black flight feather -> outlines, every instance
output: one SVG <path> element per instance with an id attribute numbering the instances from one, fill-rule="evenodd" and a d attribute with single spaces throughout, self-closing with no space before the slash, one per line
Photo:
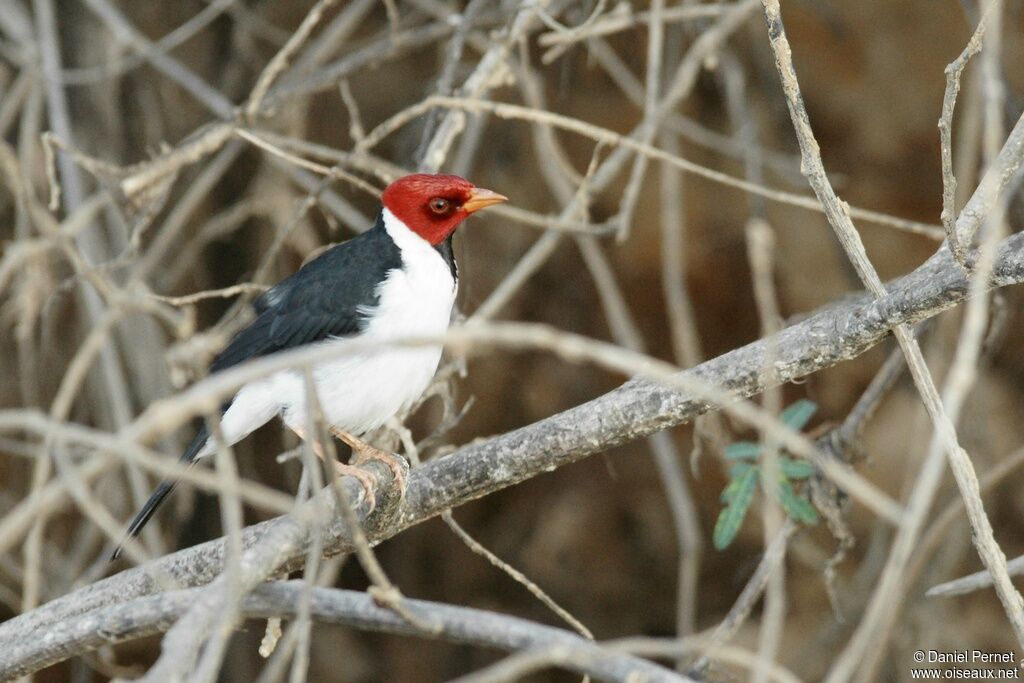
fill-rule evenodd
<path id="1" fill-rule="evenodd" d="M 331 248 L 259 297 L 253 304 L 257 316 L 248 326 L 241 330 L 211 364 L 210 373 L 221 371 L 250 359 L 333 338 L 350 337 L 362 332 L 368 323 L 366 313 L 379 304 L 379 287 L 391 270 L 402 268 L 401 252 L 385 229 L 381 212 L 372 229 Z M 129 525 L 127 537 L 136 537 L 176 485 L 176 481 L 164 480 Z M 180 462 L 191 465 L 206 444 L 208 433 L 204 425 L 181 457 Z M 445 241 L 437 249 L 454 273 L 455 268 L 450 241 Z M 117 559 L 122 552 L 119 545 L 111 559 Z M 222 407 L 222 414 L 231 405 L 229 400 Z"/>
<path id="2" fill-rule="evenodd" d="M 144 505 L 136 515 L 130 524 L 126 532 L 126 538 L 134 538 L 138 536 L 142 529 L 150 519 L 164 500 L 177 487 L 177 480 L 164 479 L 158 486 Z M 208 438 L 208 432 L 205 423 L 197 432 L 189 446 L 179 459 L 180 464 L 190 465 L 194 464 L 196 456 L 205 444 Z M 115 548 L 110 561 L 116 561 L 122 553 L 123 542 Z"/>

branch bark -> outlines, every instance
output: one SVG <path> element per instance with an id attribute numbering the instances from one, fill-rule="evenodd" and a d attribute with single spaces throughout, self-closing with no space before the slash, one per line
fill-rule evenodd
<path id="1" fill-rule="evenodd" d="M 568 631 L 497 613 L 419 600 L 404 600 L 403 604 L 412 613 L 433 627 L 429 632 L 418 629 L 392 610 L 375 604 L 371 596 L 362 592 L 317 587 L 312 589 L 310 612 L 319 621 L 340 624 L 359 629 L 402 635 L 436 638 L 448 642 L 486 647 L 515 652 L 544 647 L 557 647 L 566 655 L 559 660 L 564 668 L 605 681 L 623 682 L 641 680 L 651 683 L 685 683 L 693 680 L 640 658 L 610 650 Z M 194 588 L 152 595 L 63 622 L 50 629 L 45 639 L 23 639 L 6 663 L 17 661 L 17 665 L 0 667 L 0 678 L 6 680 L 31 673 L 68 658 L 95 650 L 102 646 L 136 639 L 165 631 L 189 610 L 204 589 Z M 256 588 L 240 602 L 240 613 L 247 618 L 295 617 L 305 587 L 303 581 L 270 582 Z"/>
<path id="2" fill-rule="evenodd" d="M 412 472 L 405 498 L 388 526 L 369 524 L 366 533 L 377 543 L 446 510 L 589 456 L 683 423 L 711 410 L 714 406 L 687 393 L 645 380 L 632 380 L 605 395 L 541 421 L 430 462 Z M 916 323 L 956 306 L 966 298 L 969 282 L 946 248 L 941 250 L 914 271 L 888 285 L 886 296 L 875 299 L 861 293 L 825 307 L 771 338 L 758 340 L 684 372 L 747 397 L 763 391 L 769 381 L 787 382 L 856 357 L 883 340 L 896 325 Z M 15 667 L 14 645 L 25 637 L 31 639 L 69 619 L 156 593 L 160 589 L 153 576 L 165 572 L 186 588 L 211 582 L 223 569 L 224 541 L 219 539 L 173 553 L 148 564 L 91 584 L 0 625 L 0 671 Z M 991 280 L 993 288 L 1024 282 L 1024 234 L 1016 234 L 1002 241 Z M 336 554 L 354 549 L 346 526 L 334 513 L 333 495 L 320 493 L 333 517 L 324 533 L 325 553 Z M 249 547 L 280 526 L 297 524 L 289 514 L 244 529 L 242 546 Z M 309 534 L 291 547 L 282 567 L 293 569 L 305 561 Z M 764 365 L 768 348 L 772 350 L 775 371 L 765 374 Z M 382 468 L 379 475 L 388 481 L 389 470 Z"/>

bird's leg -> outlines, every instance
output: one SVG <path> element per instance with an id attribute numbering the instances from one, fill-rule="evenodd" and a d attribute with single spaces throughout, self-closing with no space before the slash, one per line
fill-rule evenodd
<path id="1" fill-rule="evenodd" d="M 369 460 L 377 460 L 387 465 L 393 474 L 395 483 L 403 493 L 406 487 L 406 466 L 400 461 L 398 456 L 370 445 L 364 441 L 347 432 L 332 426 L 329 431 L 340 440 L 352 448 L 354 464 L 361 464 Z"/>
<path id="2" fill-rule="evenodd" d="M 377 476 L 372 472 L 359 467 L 342 463 L 329 457 L 319 440 L 312 440 L 311 444 L 314 452 L 324 463 L 333 465 L 339 477 L 350 476 L 356 479 L 362 486 L 369 508 L 369 513 L 374 510 L 376 503 L 375 491 L 378 484 Z M 303 441 L 308 441 L 305 429 L 300 427 L 290 426 L 293 432 Z"/>

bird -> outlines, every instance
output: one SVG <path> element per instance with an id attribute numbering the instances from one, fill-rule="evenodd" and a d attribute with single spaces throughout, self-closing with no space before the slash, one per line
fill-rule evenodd
<path id="1" fill-rule="evenodd" d="M 380 211 L 371 229 L 328 249 L 253 301 L 254 317 L 210 363 L 211 375 L 252 359 L 310 345 L 338 344 L 353 338 L 367 342 L 367 348 L 313 366 L 311 374 L 326 425 L 333 435 L 352 447 L 354 464 L 378 458 L 398 474 L 396 456 L 371 446 L 360 438 L 411 406 L 424 393 L 437 370 L 443 350 L 440 345 L 404 347 L 387 342 L 405 338 L 437 337 L 449 328 L 458 287 L 458 270 L 452 246 L 453 233 L 471 214 L 508 198 L 454 175 L 420 173 L 397 178 L 382 191 Z M 307 379 L 302 370 L 287 370 L 244 384 L 221 408 L 220 429 L 223 442 L 231 446 L 277 416 L 302 440 L 307 440 Z M 175 479 L 163 480 L 127 527 L 126 538 L 135 538 L 176 486 Z M 189 466 L 216 452 L 217 445 L 204 424 L 179 459 Z M 372 503 L 372 475 L 364 469 L 335 463 L 340 473 L 357 477 Z M 314 452 L 327 461 L 314 438 Z M 116 548 L 111 559 L 119 558 L 124 543 Z"/>

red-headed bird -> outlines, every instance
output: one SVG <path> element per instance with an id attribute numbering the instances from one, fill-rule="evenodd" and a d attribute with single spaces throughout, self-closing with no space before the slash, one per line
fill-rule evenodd
<path id="1" fill-rule="evenodd" d="M 448 328 L 457 291 L 458 274 L 451 242 L 454 231 L 468 216 L 481 209 L 508 199 L 453 175 L 414 174 L 396 180 L 383 191 L 381 210 L 372 229 L 329 249 L 254 301 L 256 316 L 211 363 L 211 374 L 245 361 L 310 344 L 329 344 L 339 339 L 388 340 L 442 335 Z M 402 347 L 389 344 L 378 351 L 363 351 L 317 365 L 311 372 L 324 417 L 333 434 L 353 447 L 357 462 L 370 458 L 382 459 L 395 469 L 394 457 L 368 445 L 358 438 L 405 410 L 422 395 L 436 372 L 443 349 L 439 346 Z M 222 408 L 221 429 L 225 443 L 233 445 L 277 415 L 301 438 L 307 438 L 306 381 L 303 372 L 290 369 L 244 385 Z M 133 520 L 126 534 L 136 537 L 177 482 L 163 481 Z M 216 446 L 204 425 L 180 459 L 188 465 L 215 452 Z M 366 471 L 342 465 L 341 472 L 358 477 L 370 492 Z"/>

